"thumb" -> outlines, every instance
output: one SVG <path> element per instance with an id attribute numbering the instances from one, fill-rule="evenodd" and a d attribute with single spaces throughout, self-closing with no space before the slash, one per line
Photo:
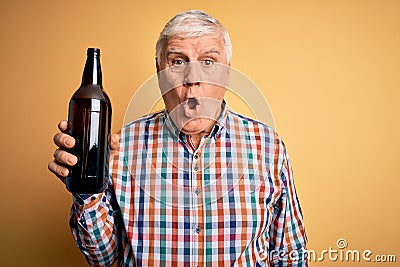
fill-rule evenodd
<path id="1" fill-rule="evenodd" d="M 117 151 L 119 149 L 120 141 L 120 135 L 118 134 L 110 134 L 109 137 L 109 143 L 111 151 L 112 152 Z"/>

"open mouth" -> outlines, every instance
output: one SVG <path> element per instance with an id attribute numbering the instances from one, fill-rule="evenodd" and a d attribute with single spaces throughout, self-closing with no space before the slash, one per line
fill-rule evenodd
<path id="1" fill-rule="evenodd" d="M 187 101 L 188 107 L 191 109 L 195 109 L 198 104 L 199 104 L 197 99 L 193 98 L 189 98 Z"/>

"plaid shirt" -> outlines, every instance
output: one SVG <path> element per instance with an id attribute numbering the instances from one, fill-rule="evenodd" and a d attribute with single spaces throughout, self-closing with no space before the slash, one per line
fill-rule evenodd
<path id="1" fill-rule="evenodd" d="M 290 163 L 284 144 L 278 135 L 268 126 L 224 109 L 210 134 L 202 138 L 197 150 L 191 144 L 191 139 L 177 130 L 164 111 L 148 115 L 122 128 L 119 153 L 110 160 L 110 187 L 103 193 L 87 196 L 75 195 L 70 218 L 70 225 L 77 244 L 92 266 L 108 266 L 119 258 L 121 266 L 307 266 L 305 251 L 306 238 L 301 211 L 295 190 Z"/>

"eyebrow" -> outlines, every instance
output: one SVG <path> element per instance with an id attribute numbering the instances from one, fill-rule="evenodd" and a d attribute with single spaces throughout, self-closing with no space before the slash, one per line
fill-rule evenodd
<path id="1" fill-rule="evenodd" d="M 220 51 L 215 49 L 210 49 L 212 50 L 205 51 L 205 54 L 216 54 L 220 55 Z"/>
<path id="2" fill-rule="evenodd" d="M 166 55 L 167 57 L 171 55 L 172 54 L 183 55 L 185 54 L 177 50 L 173 49 L 169 50 L 166 52 Z"/>
<path id="3" fill-rule="evenodd" d="M 171 55 L 171 54 L 180 55 L 185 55 L 184 53 L 178 50 L 172 49 L 171 49 L 167 51 L 166 54 L 167 57 Z M 212 50 L 208 50 L 203 53 L 206 55 L 211 54 L 215 54 L 220 55 L 220 51 L 216 49 L 210 49 Z"/>

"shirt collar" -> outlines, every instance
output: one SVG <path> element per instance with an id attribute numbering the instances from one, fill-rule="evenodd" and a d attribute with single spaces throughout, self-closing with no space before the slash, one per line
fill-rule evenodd
<path id="1" fill-rule="evenodd" d="M 218 138 L 221 134 L 222 130 L 225 128 L 227 117 L 227 112 L 226 103 L 224 99 L 221 104 L 221 112 L 211 131 L 210 137 L 213 137 L 214 139 Z M 185 142 L 186 138 L 186 135 L 178 129 L 166 110 L 164 110 L 165 121 L 164 124 L 169 131 L 173 136 L 175 142 L 181 140 Z"/>

